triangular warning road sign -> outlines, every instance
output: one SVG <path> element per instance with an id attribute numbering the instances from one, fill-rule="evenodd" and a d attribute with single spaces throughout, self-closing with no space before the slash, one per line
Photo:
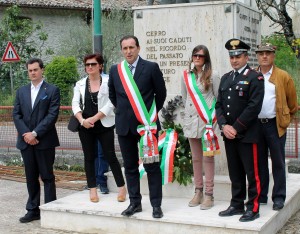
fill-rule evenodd
<path id="1" fill-rule="evenodd" d="M 11 62 L 20 61 L 19 55 L 17 53 L 11 42 L 8 42 L 7 46 L 5 50 L 5 52 L 2 58 L 2 62 Z"/>

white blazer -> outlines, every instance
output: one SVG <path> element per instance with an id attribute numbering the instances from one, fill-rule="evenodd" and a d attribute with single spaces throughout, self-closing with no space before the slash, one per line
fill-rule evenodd
<path id="1" fill-rule="evenodd" d="M 98 95 L 98 111 L 103 113 L 106 116 L 104 118 L 100 120 L 103 126 L 106 127 L 110 127 L 114 125 L 115 124 L 115 120 L 114 107 L 110 100 L 109 101 L 108 92 L 108 82 L 109 76 L 105 74 L 101 74 L 102 78 L 102 83 L 99 90 Z M 86 78 L 83 78 L 77 82 L 74 88 L 74 92 L 72 102 L 72 110 L 75 116 L 77 112 L 82 112 L 82 110 L 79 105 L 80 101 L 80 96 L 82 97 L 82 101 L 83 109 L 84 109 L 86 82 L 86 81 L 88 77 L 84 77 Z"/>

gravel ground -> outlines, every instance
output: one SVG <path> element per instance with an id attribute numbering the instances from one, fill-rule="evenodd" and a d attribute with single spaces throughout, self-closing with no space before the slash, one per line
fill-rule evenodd
<path id="1" fill-rule="evenodd" d="M 284 226 L 277 234 L 300 234 L 300 211 L 299 211 L 293 216 L 292 216 Z"/>

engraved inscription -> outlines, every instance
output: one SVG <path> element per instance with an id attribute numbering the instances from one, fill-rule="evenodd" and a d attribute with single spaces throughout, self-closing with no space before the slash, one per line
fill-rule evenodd
<path id="1" fill-rule="evenodd" d="M 185 60 L 184 56 L 187 52 L 187 43 L 192 43 L 192 37 L 168 37 L 167 31 L 148 31 L 144 34 L 146 34 L 146 58 L 150 60 L 158 62 L 159 65 L 164 76 L 165 82 L 170 82 L 170 76 L 176 74 L 176 67 L 188 67 L 189 61 Z"/>

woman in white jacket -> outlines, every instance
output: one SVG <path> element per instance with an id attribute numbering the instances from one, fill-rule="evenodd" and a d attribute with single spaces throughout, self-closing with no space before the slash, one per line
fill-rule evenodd
<path id="1" fill-rule="evenodd" d="M 198 45 L 193 50 L 191 56 L 191 62 L 194 66 L 190 65 L 189 70 L 184 73 L 186 77 L 182 81 L 182 95 L 185 106 L 184 112 L 183 127 L 184 135 L 188 138 L 192 155 L 195 189 L 195 193 L 193 198 L 188 204 L 191 208 L 200 204 L 200 209 L 205 210 L 210 209 L 214 204 L 213 190 L 214 186 L 214 169 L 215 165 L 214 158 L 215 154 L 219 153 L 219 150 L 206 152 L 204 155 L 202 141 L 203 135 L 206 130 L 208 125 L 204 121 L 201 116 L 209 115 L 211 114 L 200 112 L 205 110 L 201 106 L 206 106 L 211 112 L 213 103 L 217 96 L 220 79 L 218 73 L 213 71 L 212 68 L 209 52 L 206 46 L 202 45 Z M 216 129 L 217 125 L 215 121 L 212 128 Z M 205 183 L 203 180 L 203 170 L 205 175 Z M 203 197 L 204 184 L 205 186 L 205 193 Z M 196 92 L 190 92 L 193 90 Z M 197 90 L 199 92 L 197 96 Z"/>
<path id="2" fill-rule="evenodd" d="M 75 116 L 81 124 L 81 128 L 79 130 L 79 137 L 81 142 L 84 155 L 85 171 L 87 180 L 87 184 L 90 189 L 90 202 L 98 202 L 99 198 L 97 192 L 95 170 L 95 163 L 94 163 L 96 155 L 95 151 L 97 139 L 102 145 L 104 157 L 108 162 L 114 176 L 116 183 L 119 188 L 119 192 L 117 200 L 122 203 L 126 198 L 126 192 L 125 183 L 121 169 L 121 168 L 115 153 L 114 140 L 114 131 L 115 117 L 113 112 L 114 108 L 108 97 L 108 75 L 102 74 L 104 60 L 101 54 L 91 54 L 84 57 L 85 71 L 87 72 L 88 76 L 78 81 L 74 88 L 74 93 L 72 101 L 72 110 Z"/>

